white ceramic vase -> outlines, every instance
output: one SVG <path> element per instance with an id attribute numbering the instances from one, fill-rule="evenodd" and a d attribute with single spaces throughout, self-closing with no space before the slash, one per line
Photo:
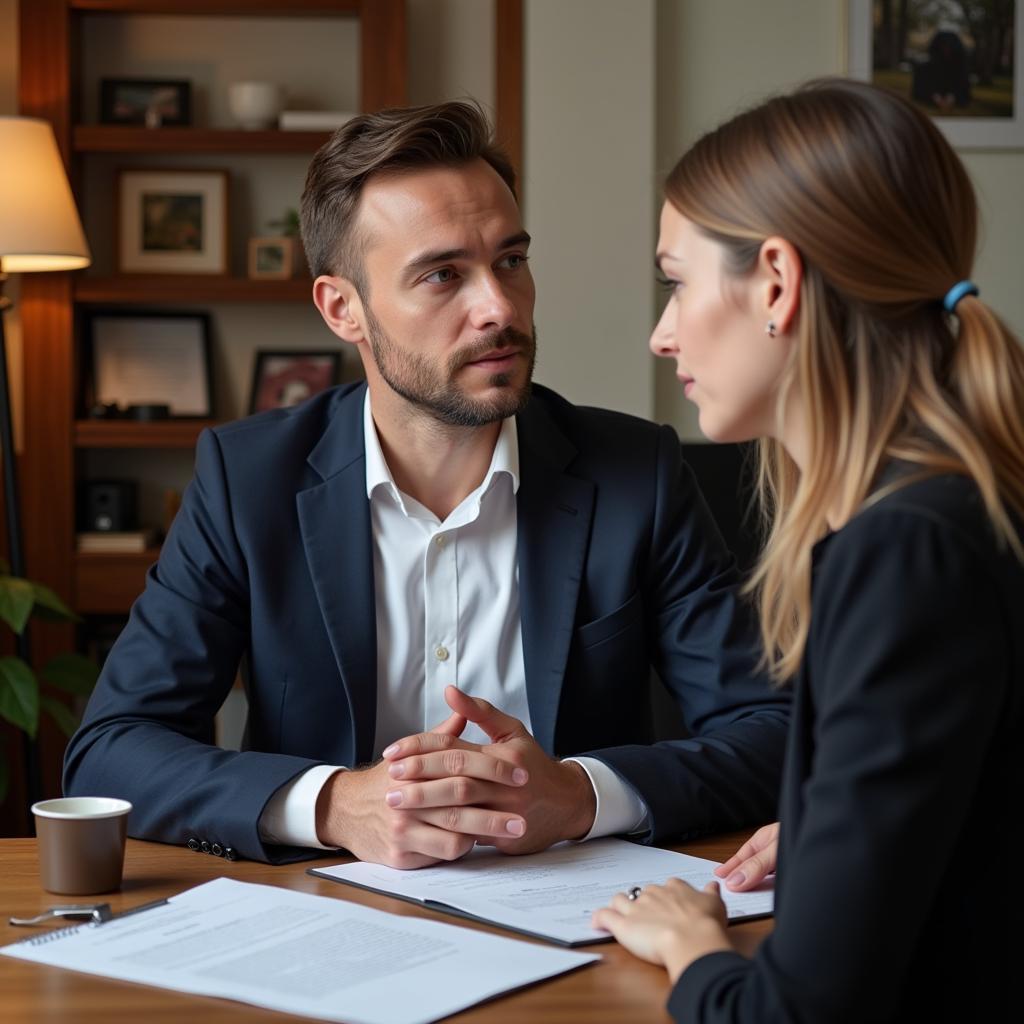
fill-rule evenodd
<path id="1" fill-rule="evenodd" d="M 244 81 L 230 84 L 228 88 L 228 107 L 233 118 L 243 129 L 254 130 L 276 127 L 278 117 L 283 107 L 283 91 L 277 84 L 272 82 Z"/>

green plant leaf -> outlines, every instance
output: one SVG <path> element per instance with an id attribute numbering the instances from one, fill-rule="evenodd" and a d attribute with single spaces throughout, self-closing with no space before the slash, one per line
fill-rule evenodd
<path id="1" fill-rule="evenodd" d="M 39 714 L 39 690 L 37 681 L 31 670 L 22 660 L 15 657 L 7 656 L 0 658 L 0 716 L 24 731 L 34 740 L 37 731 Z"/>
<path id="2" fill-rule="evenodd" d="M 78 725 L 78 718 L 65 703 L 44 694 L 41 698 L 41 706 L 54 720 L 62 732 L 69 738 L 74 734 Z"/>
<path id="3" fill-rule="evenodd" d="M 2 575 L 0 579 L 0 616 L 19 636 L 23 631 L 37 599 L 33 583 L 26 580 L 8 575 Z"/>
<path id="4" fill-rule="evenodd" d="M 68 653 L 53 657 L 43 668 L 40 674 L 46 682 L 67 693 L 79 696 L 88 696 L 94 687 L 99 674 L 98 666 L 91 659 L 80 654 Z"/>
<path id="5" fill-rule="evenodd" d="M 50 621 L 77 622 L 82 621 L 50 588 L 38 583 L 30 583 L 33 589 L 35 613 L 40 617 Z"/>

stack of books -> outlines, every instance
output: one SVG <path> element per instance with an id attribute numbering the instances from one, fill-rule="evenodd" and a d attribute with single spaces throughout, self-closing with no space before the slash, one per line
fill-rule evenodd
<path id="1" fill-rule="evenodd" d="M 334 131 L 356 115 L 352 112 L 316 110 L 285 110 L 279 116 L 279 126 L 280 130 L 305 131 Z"/>
<path id="2" fill-rule="evenodd" d="M 77 533 L 77 550 L 82 553 L 140 553 L 155 546 L 159 538 L 159 533 L 154 527 L 131 531 L 87 531 Z"/>

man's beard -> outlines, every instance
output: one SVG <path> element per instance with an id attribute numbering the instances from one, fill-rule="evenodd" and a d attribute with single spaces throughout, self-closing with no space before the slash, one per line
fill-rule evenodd
<path id="1" fill-rule="evenodd" d="M 444 366 L 438 367 L 416 353 L 400 351 L 368 307 L 364 303 L 369 344 L 378 370 L 385 382 L 397 393 L 441 422 L 452 426 L 477 427 L 504 419 L 521 411 L 528 401 L 536 351 L 536 331 L 527 335 L 510 327 L 483 335 L 469 347 L 452 355 Z M 512 346 L 519 347 L 526 368 L 519 383 L 514 382 L 512 373 L 505 371 L 493 374 L 488 381 L 488 386 L 499 393 L 490 399 L 476 399 L 466 393 L 456 380 L 459 369 L 494 350 Z"/>

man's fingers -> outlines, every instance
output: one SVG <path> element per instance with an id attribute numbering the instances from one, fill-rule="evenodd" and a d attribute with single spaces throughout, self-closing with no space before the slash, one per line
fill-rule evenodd
<path id="1" fill-rule="evenodd" d="M 526 832 L 526 822 L 521 816 L 477 807 L 449 806 L 417 811 L 416 816 L 420 820 L 443 830 L 473 837 L 503 838 L 520 837 Z"/>
<path id="2" fill-rule="evenodd" d="M 478 751 L 482 749 L 480 745 L 467 742 L 448 732 L 439 732 L 433 731 L 402 738 L 394 742 L 381 753 L 384 760 L 393 761 L 409 756 L 431 752 L 456 749 Z"/>
<path id="3" fill-rule="evenodd" d="M 446 720 L 440 723 L 429 731 L 436 734 L 448 734 L 456 737 L 460 736 L 466 727 L 467 721 L 463 715 L 453 712 Z"/>
<path id="4" fill-rule="evenodd" d="M 422 779 L 440 779 L 463 776 L 515 787 L 524 785 L 530 776 L 525 769 L 501 758 L 456 746 L 437 752 L 410 755 L 394 761 L 387 767 L 390 778 L 405 780 Z"/>
<path id="5" fill-rule="evenodd" d="M 445 690 L 445 698 L 452 710 L 479 726 L 496 743 L 519 737 L 529 735 L 521 722 L 517 719 L 502 712 L 485 700 L 469 696 L 455 686 L 448 685 Z"/>
<path id="6" fill-rule="evenodd" d="M 415 868 L 439 861 L 454 861 L 465 855 L 475 844 L 475 838 L 436 827 L 413 816 L 396 815 L 390 830 L 390 840 L 381 861 L 389 866 L 404 869 Z"/>
<path id="7" fill-rule="evenodd" d="M 493 806 L 496 797 L 501 795 L 502 791 L 483 781 L 464 777 L 454 777 L 439 780 L 408 784 L 388 790 L 385 794 L 385 801 L 389 807 L 405 810 L 454 806 Z"/>

